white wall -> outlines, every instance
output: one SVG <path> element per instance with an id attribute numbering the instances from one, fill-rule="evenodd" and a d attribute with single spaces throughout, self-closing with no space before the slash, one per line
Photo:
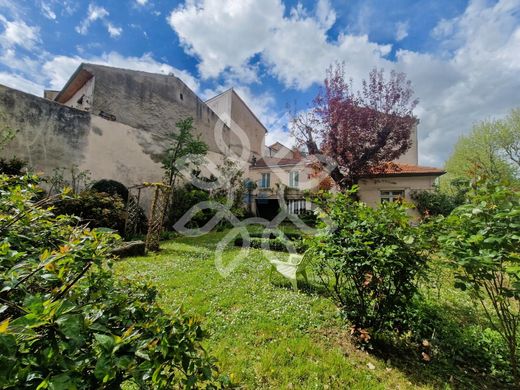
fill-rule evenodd
<path id="1" fill-rule="evenodd" d="M 94 89 L 95 77 L 93 77 L 85 83 L 68 101 L 64 103 L 64 105 L 86 111 L 90 111 L 92 102 L 93 90 Z M 78 101 L 82 96 L 84 96 L 82 104 L 79 104 Z"/>

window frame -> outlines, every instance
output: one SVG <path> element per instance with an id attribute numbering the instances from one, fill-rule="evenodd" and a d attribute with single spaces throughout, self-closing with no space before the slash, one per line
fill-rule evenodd
<path id="1" fill-rule="evenodd" d="M 400 201 L 404 199 L 406 194 L 404 189 L 392 189 L 390 190 L 381 190 L 379 191 L 379 195 L 380 203 L 391 202 L 396 202 Z"/>
<path id="2" fill-rule="evenodd" d="M 289 187 L 292 188 L 299 188 L 299 184 L 300 184 L 299 178 L 300 172 L 298 171 L 290 171 L 289 174 Z M 296 181 L 295 179 L 296 177 Z"/>
<path id="3" fill-rule="evenodd" d="M 260 185 L 258 186 L 261 188 L 269 188 L 270 186 L 270 172 L 265 172 L 267 173 L 261 173 Z M 266 181 L 265 179 L 266 177 Z"/>

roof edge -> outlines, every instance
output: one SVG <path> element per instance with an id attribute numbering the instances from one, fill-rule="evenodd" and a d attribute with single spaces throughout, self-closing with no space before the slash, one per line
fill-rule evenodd
<path id="1" fill-rule="evenodd" d="M 71 85 L 78 77 L 81 73 L 82 71 L 87 72 L 90 74 L 90 78 L 93 77 L 92 73 L 85 69 L 85 65 L 89 65 L 85 63 L 81 63 L 63 87 L 55 98 L 54 101 L 61 103 L 65 103 L 61 100 L 66 93 L 67 90 Z M 70 94 L 73 95 L 77 90 L 73 92 Z M 87 78 L 87 80 L 85 82 L 89 80 Z M 82 87 L 80 85 L 80 87 L 78 89 Z"/>

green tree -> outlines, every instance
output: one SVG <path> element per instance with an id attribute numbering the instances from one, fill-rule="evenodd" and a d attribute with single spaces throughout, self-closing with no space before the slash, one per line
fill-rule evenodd
<path id="1" fill-rule="evenodd" d="M 441 179 L 441 187 L 443 191 L 453 192 L 452 182 L 462 179 L 470 179 L 475 177 L 492 178 L 511 183 L 519 180 L 520 158 L 520 110 L 512 110 L 511 116 L 501 120 L 487 120 L 477 123 L 469 134 L 460 138 L 456 144 L 452 153 L 445 166 L 447 173 Z"/>
<path id="2" fill-rule="evenodd" d="M 513 110 L 508 117 L 498 123 L 497 130 L 497 144 L 502 149 L 516 170 L 517 168 L 517 175 L 520 168 L 520 108 L 518 108 Z"/>
<path id="3" fill-rule="evenodd" d="M 217 166 L 218 172 L 217 180 L 220 185 L 218 189 L 211 194 L 212 198 L 222 203 L 231 206 L 231 210 L 235 216 L 241 216 L 244 214 L 243 199 L 245 192 L 245 186 L 243 178 L 243 169 L 239 162 L 224 156 L 222 163 Z"/>
<path id="4" fill-rule="evenodd" d="M 193 134 L 194 130 L 193 122 L 193 118 L 189 117 L 176 123 L 178 132 L 173 132 L 169 134 L 171 141 L 162 162 L 166 175 L 166 182 L 170 187 L 174 188 L 176 179 L 180 172 L 191 167 L 199 167 L 203 160 L 203 157 L 207 154 L 208 148 L 207 144 L 200 140 L 200 137 Z"/>

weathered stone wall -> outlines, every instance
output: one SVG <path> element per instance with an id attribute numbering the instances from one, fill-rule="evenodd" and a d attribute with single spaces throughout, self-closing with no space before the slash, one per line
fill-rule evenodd
<path id="1" fill-rule="evenodd" d="M 16 136 L 0 154 L 7 157 L 15 156 L 27 160 L 32 168 L 49 176 L 54 168 L 69 168 L 75 164 L 81 170 L 90 170 L 93 179 L 109 178 L 120 181 L 126 185 L 132 185 L 148 181 L 157 181 L 161 179 L 163 172 L 157 157 L 163 153 L 166 144 L 164 140 L 160 142 L 150 134 L 120 123 L 109 121 L 87 112 L 68 107 L 61 104 L 5 87 L 0 87 L 0 126 L 9 128 L 16 132 Z"/>
<path id="2" fill-rule="evenodd" d="M 263 155 L 263 150 L 265 146 L 265 129 L 263 126 L 237 94 L 233 92 L 232 96 L 231 105 L 232 130 L 232 134 L 230 137 L 230 142 L 232 146 L 238 150 L 237 154 L 242 154 L 240 150 L 244 147 L 243 143 L 243 139 L 247 140 L 249 144 L 248 146 L 251 156 L 246 157 L 249 162 L 253 154 L 257 158 L 259 158 Z M 244 134 L 240 137 L 241 132 Z"/>
<path id="3" fill-rule="evenodd" d="M 117 121 L 109 121 L 91 113 L 66 106 L 53 101 L 28 94 L 0 85 L 0 129 L 7 127 L 16 132 L 15 138 L 0 152 L 0 157 L 18 157 L 28 161 L 32 169 L 49 177 L 55 168 L 70 168 L 74 165 L 81 171 L 89 170 L 92 180 L 105 178 L 119 181 L 128 186 L 149 182 L 157 182 L 162 180 L 164 172 L 161 163 L 161 156 L 168 145 L 168 139 L 161 135 L 135 128 Z M 222 154 L 209 151 L 207 158 L 214 162 L 201 167 L 202 175 L 218 174 L 214 167 L 222 162 Z M 147 208 L 152 192 L 146 190 L 142 195 L 143 205 Z"/>
<path id="4" fill-rule="evenodd" d="M 95 79 L 93 98 L 91 112 L 97 115 L 102 111 L 116 116 L 116 121 L 148 133 L 160 142 L 164 142 L 164 136 L 176 130 L 175 122 L 193 116 L 195 129 L 201 136 L 203 141 L 207 143 L 210 150 L 216 152 L 225 152 L 226 146 L 217 144 L 219 138 L 223 138 L 223 144 L 229 144 L 229 130 L 212 110 L 203 102 L 177 77 L 107 67 L 96 65 L 85 64 L 83 68 L 93 74 Z M 215 131 L 223 132 L 223 136 L 215 136 Z"/>
<path id="5" fill-rule="evenodd" d="M 10 157 L 15 155 L 28 161 L 31 166 L 37 170 L 51 172 L 53 168 L 78 164 L 86 157 L 85 152 L 87 146 L 91 123 L 91 117 L 89 113 L 73 109 L 42 98 L 28 94 L 0 85 L 0 128 L 8 128 L 16 132 L 16 136 L 4 150 L 0 151 L 1 155 Z"/>

